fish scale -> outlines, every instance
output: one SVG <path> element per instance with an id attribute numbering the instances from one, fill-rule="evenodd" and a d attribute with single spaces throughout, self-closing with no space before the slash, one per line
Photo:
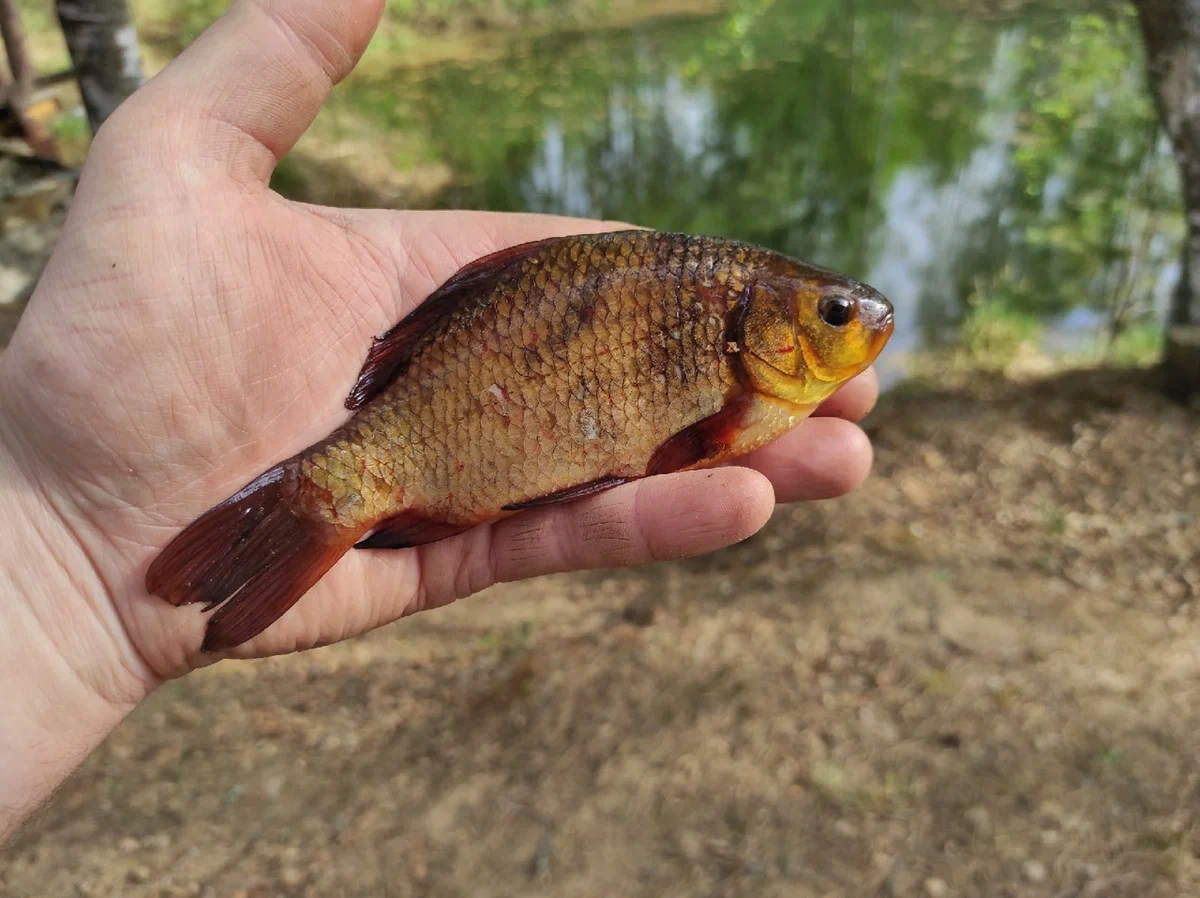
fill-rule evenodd
<path id="1" fill-rule="evenodd" d="M 647 231 L 628 231 L 550 239 L 498 252 L 466 266 L 372 346 L 346 406 L 355 413 L 329 437 L 271 469 L 183 530 L 150 566 L 146 589 L 179 605 L 198 601 L 215 608 L 202 649 L 225 649 L 254 636 L 290 607 L 349 548 L 398 548 L 426 544 L 537 505 L 567 502 L 641 477 L 712 465 L 746 454 L 794 427 L 839 385 L 868 367 L 892 332 L 892 308 L 874 290 L 843 275 L 735 241 Z"/>
<path id="2" fill-rule="evenodd" d="M 357 488 L 353 472 L 345 470 L 345 457 L 373 453 L 390 461 L 377 471 L 384 491 L 402 488 L 403 499 L 390 513 L 420 507 L 449 522 L 471 521 L 479 515 L 481 498 L 499 512 L 501 499 L 533 497 L 565 489 L 600 470 L 619 477 L 640 474 L 654 449 L 676 432 L 716 411 L 737 381 L 723 347 L 723 324 L 690 289 L 681 289 L 628 261 L 632 255 L 654 250 L 645 238 L 614 243 L 611 254 L 575 252 L 577 244 L 566 244 L 548 257 L 528 259 L 505 281 L 493 303 L 448 325 L 442 339 L 412 357 L 409 377 L 398 380 L 367 407 L 345 432 L 346 451 L 319 451 L 313 460 L 330 473 L 323 487 L 335 496 L 313 492 L 309 499 L 332 523 L 349 528 L 365 525 L 379 510 L 378 502 L 350 507 L 348 516 L 340 513 L 336 493 Z M 673 323 L 693 339 L 656 345 L 648 326 L 654 320 Z M 617 440 L 589 438 L 571 424 L 586 413 L 601 438 L 621 433 L 621 446 L 640 444 L 641 454 L 617 453 Z M 479 363 L 473 332 L 493 334 L 504 350 Z M 567 376 L 583 382 L 585 397 L 572 412 Z M 629 401 L 618 411 L 603 400 L 605 384 Z M 461 459 L 465 466 L 451 487 L 447 458 Z M 547 299 L 546 284 L 584 284 Z M 582 339 L 581 309 L 591 309 L 589 332 L 596 340 Z M 508 410 L 489 398 L 495 387 L 508 396 Z M 416 433 L 419 438 L 394 444 L 388 433 Z M 596 349 L 603 346 L 609 370 L 597 369 Z M 463 396 L 472 400 L 460 414 L 449 414 Z M 687 381 L 697 379 L 686 391 L 672 389 L 675 380 Z M 685 253 L 672 254 L 671 264 L 681 266 Z M 529 366 L 526 350 L 533 350 L 539 363 Z M 537 428 L 522 426 L 532 413 Z"/>

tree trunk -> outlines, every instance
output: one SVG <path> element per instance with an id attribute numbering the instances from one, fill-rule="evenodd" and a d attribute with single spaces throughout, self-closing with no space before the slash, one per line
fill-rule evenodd
<path id="1" fill-rule="evenodd" d="M 57 151 L 53 139 L 42 123 L 29 115 L 25 108 L 35 76 L 35 70 L 29 55 L 24 31 L 15 0 L 0 0 L 0 31 L 13 81 L 4 86 L 4 98 L 11 114 L 18 124 L 31 150 L 39 157 L 57 160 Z"/>
<path id="2" fill-rule="evenodd" d="M 93 135 L 122 102 L 145 82 L 137 35 L 125 0 L 56 0 L 56 11 L 78 80 L 83 101 Z"/>
<path id="3" fill-rule="evenodd" d="M 1182 178 L 1187 224 L 1187 238 L 1183 253 L 1181 278 L 1171 304 L 1164 364 L 1168 392 L 1180 398 L 1200 394 L 1200 347 L 1196 346 L 1195 334 L 1200 322 L 1200 147 L 1200 0 L 1135 0 L 1146 42 L 1150 80 L 1156 103 L 1173 145 Z"/>

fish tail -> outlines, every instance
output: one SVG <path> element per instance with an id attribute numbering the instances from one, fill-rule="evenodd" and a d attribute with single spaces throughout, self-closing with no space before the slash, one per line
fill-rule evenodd
<path id="1" fill-rule="evenodd" d="M 221 606 L 209 622 L 200 651 L 207 653 L 228 649 L 252 639 L 278 619 L 348 551 L 360 533 L 303 514 L 286 501 L 289 461 L 268 470 L 231 497 L 205 513 L 176 536 L 150 565 L 145 581 L 147 591 L 176 605 L 204 602 L 206 612 Z"/>

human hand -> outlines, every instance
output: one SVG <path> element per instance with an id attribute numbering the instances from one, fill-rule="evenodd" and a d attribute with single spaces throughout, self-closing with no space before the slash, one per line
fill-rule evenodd
<path id="1" fill-rule="evenodd" d="M 379 21 L 380 1 L 237 0 L 227 14 L 115 114 L 96 137 L 61 239 L 0 367 L 1 451 L 14 474 L 8 499 L 39 525 L 22 546 L 25 564 L 53 566 L 62 589 L 25 599 L 25 628 L 82 683 L 121 706 L 133 704 L 162 681 L 213 660 L 198 653 L 206 618 L 147 595 L 142 582 L 151 559 L 181 528 L 263 470 L 325 436 L 346 418 L 342 402 L 372 342 L 464 263 L 494 250 L 546 236 L 614 229 L 617 223 L 468 212 L 420 213 L 329 209 L 287 201 L 267 188 L 271 169 L 307 128 L 332 86 L 350 71 Z M 282 619 L 231 655 L 262 656 L 328 643 L 506 581 L 573 569 L 636 564 L 710 552 L 751 535 L 767 521 L 775 502 L 835 497 L 858 486 L 870 469 L 870 443 L 854 424 L 875 402 L 876 380 L 870 372 L 843 389 L 798 430 L 732 467 L 646 479 L 570 505 L 531 511 L 416 550 L 350 553 Z"/>

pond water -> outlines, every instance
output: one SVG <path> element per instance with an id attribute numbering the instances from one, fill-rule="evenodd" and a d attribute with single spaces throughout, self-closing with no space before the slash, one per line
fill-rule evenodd
<path id="1" fill-rule="evenodd" d="M 865 278 L 898 306 L 898 329 L 884 366 L 890 375 L 905 352 L 952 338 L 967 317 L 991 311 L 1049 321 L 1046 346 L 1072 346 L 1116 306 L 1132 321 L 1160 314 L 1178 272 L 1174 263 L 1182 227 L 1175 170 L 1145 89 L 1138 31 L 1128 4 L 1073 5 L 1070 15 L 1043 2 L 1009 14 L 964 19 L 896 0 L 746 0 L 717 15 L 671 17 L 632 27 L 511 41 L 483 58 L 353 78 L 334 98 L 376 127 L 406 133 L 408 150 L 394 164 L 435 161 L 448 165 L 452 178 L 435 205 L 615 218 L 659 228 L 742 238 Z"/>

